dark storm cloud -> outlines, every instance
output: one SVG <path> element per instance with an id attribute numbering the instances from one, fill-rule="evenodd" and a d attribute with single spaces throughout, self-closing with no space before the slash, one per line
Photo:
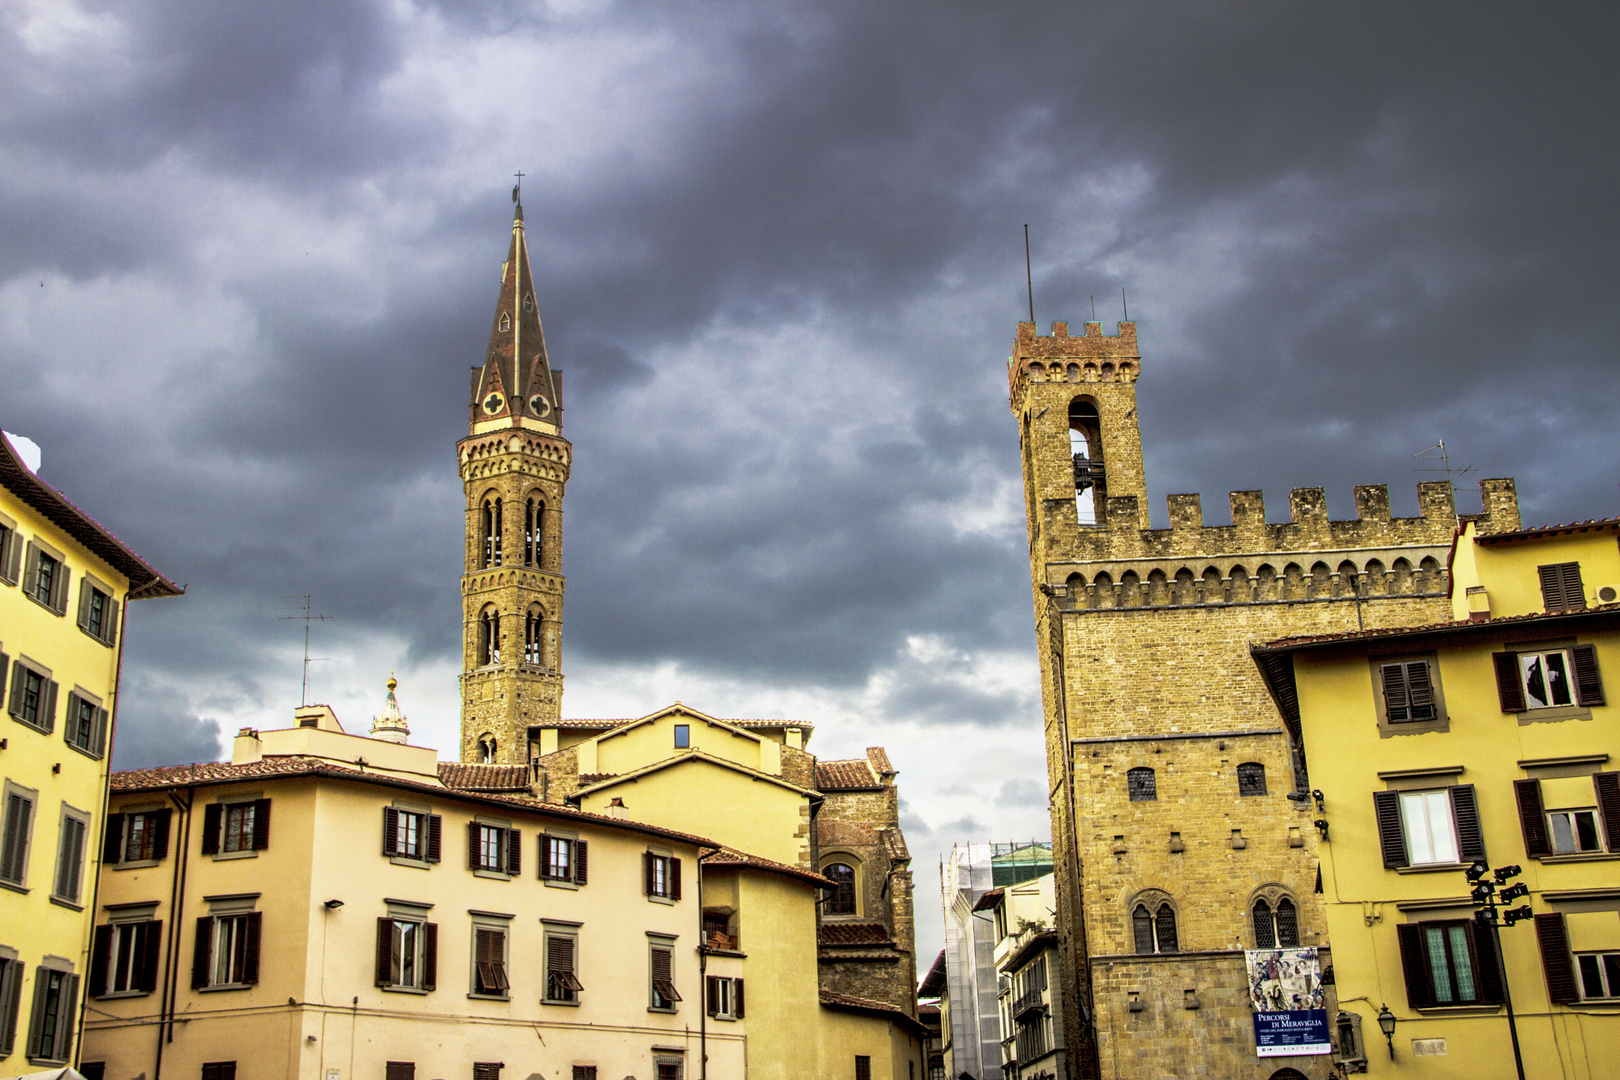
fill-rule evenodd
<path id="1" fill-rule="evenodd" d="M 1028 721 L 1029 693 L 971 675 L 987 655 L 1026 655 L 1031 638 L 1015 425 L 1006 410 L 1003 362 L 1024 305 L 1019 226 L 1033 224 L 1038 317 L 1114 321 L 1126 287 L 1145 350 L 1140 409 L 1156 520 L 1167 490 L 1202 491 L 1209 520 L 1223 521 L 1228 489 L 1266 487 L 1273 519 L 1286 513 L 1288 486 L 1325 486 L 1334 513 L 1349 514 L 1352 483 L 1389 482 L 1397 512 L 1415 512 L 1413 454 L 1444 436 L 1460 464 L 1518 477 L 1531 521 L 1614 513 L 1616 161 L 1610 12 L 1493 7 L 823 5 L 783 11 L 740 5 L 562 7 L 170 4 L 85 7 L 81 27 L 48 7 L 16 9 L 0 39 L 0 312 L 4 424 L 44 444 L 46 474 L 192 591 L 141 618 L 129 654 L 151 687 L 207 687 L 129 715 L 200 732 L 198 716 L 284 706 L 286 642 L 268 633 L 282 594 L 313 592 L 350 641 L 397 635 L 413 663 L 457 663 L 461 505 L 451 446 L 464 429 L 466 368 L 480 356 L 506 237 L 505 171 L 527 169 L 526 208 L 550 354 L 566 374 L 567 431 L 577 448 L 567 507 L 567 656 L 609 666 L 662 663 L 764 687 L 880 688 L 866 698 L 887 717 L 993 726 Z M 922 636 L 955 659 L 916 661 L 907 642 Z M 190 755 L 207 733 L 150 740 Z"/>

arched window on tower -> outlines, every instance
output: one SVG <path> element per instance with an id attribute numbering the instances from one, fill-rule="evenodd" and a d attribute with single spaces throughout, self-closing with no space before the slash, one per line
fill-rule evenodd
<path id="1" fill-rule="evenodd" d="M 1103 524 L 1099 511 L 1105 497 L 1104 473 L 1100 435 L 1100 420 L 1095 403 L 1088 398 L 1076 398 L 1069 405 L 1069 429 L 1070 451 L 1073 467 L 1077 519 L 1081 526 Z"/>
<path id="2" fill-rule="evenodd" d="M 1159 902 L 1155 910 L 1146 902 L 1136 904 L 1132 914 L 1134 945 L 1136 954 L 1174 953 L 1179 951 L 1175 912 L 1168 901 Z"/>
<path id="3" fill-rule="evenodd" d="M 1157 799 L 1156 788 L 1156 775 L 1154 769 L 1146 767 L 1137 767 L 1127 770 L 1127 788 L 1130 801 L 1153 801 Z"/>
<path id="4" fill-rule="evenodd" d="M 480 762 L 490 764 L 495 762 L 497 749 L 496 738 L 491 734 L 487 733 L 479 737 L 478 746 Z"/>
<path id="5" fill-rule="evenodd" d="M 500 617 L 499 612 L 492 608 L 487 608 L 480 614 L 479 625 L 479 652 L 480 666 L 499 664 L 501 642 Z"/>
<path id="6" fill-rule="evenodd" d="M 485 498 L 481 509 L 480 536 L 481 544 L 481 568 L 502 566 L 502 526 L 503 510 L 501 498 L 496 497 Z"/>
<path id="7" fill-rule="evenodd" d="M 1262 949 L 1299 946 L 1297 909 L 1289 897 L 1283 896 L 1273 905 L 1264 898 L 1257 899 L 1251 910 L 1256 947 Z"/>
<path id="8" fill-rule="evenodd" d="M 850 865 L 836 861 L 823 868 L 823 875 L 835 883 L 835 887 L 826 901 L 825 913 L 836 915 L 852 915 L 857 913 L 855 885 L 855 871 Z"/>
<path id="9" fill-rule="evenodd" d="M 544 509 L 544 501 L 530 496 L 526 503 L 524 543 L 524 566 L 529 567 L 541 566 L 542 532 Z"/>
<path id="10" fill-rule="evenodd" d="M 532 605 L 528 610 L 525 622 L 525 642 L 524 659 L 525 663 L 538 666 L 542 664 L 543 613 L 538 605 Z"/>

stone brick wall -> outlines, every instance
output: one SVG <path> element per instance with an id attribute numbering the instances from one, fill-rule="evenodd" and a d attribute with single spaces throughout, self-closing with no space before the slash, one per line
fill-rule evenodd
<path id="1" fill-rule="evenodd" d="M 859 864 L 857 915 L 849 916 L 822 915 L 818 924 L 820 977 L 822 989 L 887 1002 L 914 1014 L 917 978 L 912 880 L 908 859 L 893 859 L 884 841 L 884 830 L 899 831 L 898 789 L 890 783 L 868 789 L 827 791 L 815 819 L 813 858 L 817 870 L 843 853 Z M 881 933 L 863 940 L 857 932 L 868 926 Z M 844 929 L 856 940 L 845 940 Z"/>

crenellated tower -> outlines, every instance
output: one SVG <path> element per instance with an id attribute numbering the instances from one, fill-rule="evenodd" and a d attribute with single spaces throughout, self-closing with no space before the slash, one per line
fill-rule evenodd
<path id="1" fill-rule="evenodd" d="M 488 344 L 481 364 L 472 368 L 468 436 L 458 442 L 457 451 L 466 500 L 465 559 L 461 585 L 464 621 L 461 760 L 525 765 L 536 753 L 529 734 L 537 726 L 559 720 L 563 684 L 560 659 L 564 579 L 561 572 L 562 504 L 571 464 L 571 445 L 562 436 L 561 374 L 549 366 L 525 241 L 522 208 L 518 202 Z"/>

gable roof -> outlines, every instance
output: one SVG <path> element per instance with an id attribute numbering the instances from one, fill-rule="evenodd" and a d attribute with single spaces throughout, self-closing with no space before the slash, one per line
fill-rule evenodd
<path id="1" fill-rule="evenodd" d="M 918 997 L 935 997 L 942 996 L 946 989 L 946 966 L 945 953 L 943 948 L 938 954 L 919 985 L 918 992 Z"/>
<path id="2" fill-rule="evenodd" d="M 1527 540 L 1592 531 L 1620 531 L 1620 516 L 1528 528 L 1509 532 L 1480 534 L 1475 537 L 1475 542 L 1483 545 L 1492 546 Z"/>
<path id="3" fill-rule="evenodd" d="M 834 888 L 837 884 L 820 874 L 721 845 L 706 852 L 699 859 L 704 868 L 726 869 L 735 867 L 757 869 L 796 878 L 824 889 Z"/>
<path id="4" fill-rule="evenodd" d="M 777 776 L 752 769 L 729 760 L 715 756 L 694 748 L 683 751 L 673 756 L 628 772 L 613 775 L 606 779 L 581 787 L 566 797 L 570 803 L 577 803 L 584 795 L 593 794 L 692 761 L 698 761 L 745 775 L 751 779 L 772 784 L 815 800 L 821 799 L 819 793 L 793 784 Z"/>
<path id="5" fill-rule="evenodd" d="M 852 759 L 854 760 L 817 761 L 815 770 L 817 788 L 824 791 L 877 789 L 883 786 L 874 774 L 869 759 Z"/>
<path id="6" fill-rule="evenodd" d="M 523 765 L 502 765 L 454 762 L 438 762 L 437 770 L 440 781 L 448 788 L 473 791 L 530 791 L 530 780 L 528 767 Z"/>
<path id="7" fill-rule="evenodd" d="M 844 1012 L 886 1019 L 902 1025 L 908 1032 L 921 1038 L 927 1036 L 928 1028 L 906 1011 L 889 1003 L 825 990 L 820 990 L 819 998 L 822 1007 Z"/>

